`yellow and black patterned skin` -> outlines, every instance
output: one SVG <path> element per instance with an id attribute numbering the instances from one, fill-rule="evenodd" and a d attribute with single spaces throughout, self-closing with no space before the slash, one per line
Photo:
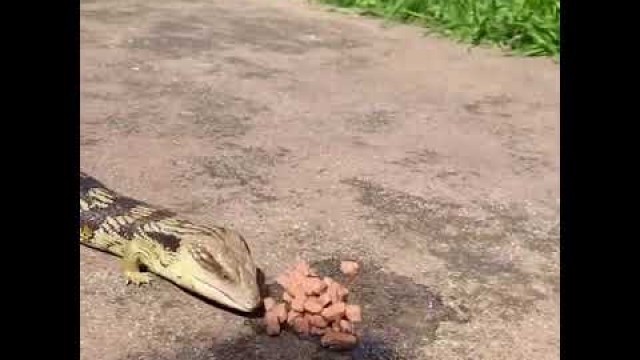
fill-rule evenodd
<path id="1" fill-rule="evenodd" d="M 113 254 L 121 258 L 124 273 L 128 283 L 143 284 L 151 281 L 153 273 L 205 298 L 241 312 L 252 312 L 260 306 L 261 300 L 256 267 L 247 243 L 238 232 L 222 227 L 197 225 L 180 217 L 175 213 L 120 194 L 109 189 L 96 179 L 80 171 L 80 244 Z"/>

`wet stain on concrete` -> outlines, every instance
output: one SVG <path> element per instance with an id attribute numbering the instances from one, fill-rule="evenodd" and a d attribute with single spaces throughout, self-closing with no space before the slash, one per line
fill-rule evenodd
<path id="1" fill-rule="evenodd" d="M 274 359 L 306 360 L 310 359 L 323 360 L 401 360 L 419 359 L 419 349 L 436 339 L 436 331 L 441 321 L 467 322 L 468 318 L 446 305 L 435 291 L 426 286 L 418 284 L 407 277 L 384 271 L 379 265 L 364 262 L 359 276 L 350 286 L 350 302 L 360 304 L 363 309 L 363 323 L 358 327 L 360 335 L 359 345 L 354 350 L 338 352 L 322 348 L 317 337 L 302 337 L 286 332 L 277 337 L 267 336 L 259 320 L 249 319 L 245 320 L 248 332 L 231 339 L 215 341 L 204 347 L 195 346 L 187 342 L 176 341 L 174 354 L 131 354 L 124 359 L 193 360 L 216 359 L 221 360 Z M 332 257 L 311 264 L 322 276 L 330 276 L 339 281 L 346 282 L 339 270 L 339 259 Z M 279 297 L 283 290 L 278 285 L 268 282 L 266 292 L 272 296 Z"/>
<path id="2" fill-rule="evenodd" d="M 509 255 L 509 249 L 515 237 L 528 244 L 531 249 L 546 250 L 545 246 L 557 246 L 557 239 L 551 230 L 536 233 L 527 228 L 528 218 L 526 213 L 515 208 L 507 209 L 486 204 L 479 204 L 489 215 L 484 220 L 465 215 L 462 206 L 440 199 L 427 199 L 358 179 L 347 179 L 342 182 L 352 187 L 358 191 L 358 201 L 368 209 L 364 219 L 381 231 L 383 237 L 392 241 L 406 241 L 397 246 L 410 246 L 416 251 L 441 258 L 452 274 L 459 274 L 456 281 L 467 284 L 472 290 L 465 294 L 466 303 L 479 303 L 478 307 L 490 306 L 499 309 L 506 319 L 514 320 L 531 311 L 536 301 L 543 299 L 547 296 L 529 286 L 534 280 L 554 283 L 555 279 L 543 279 L 536 275 L 523 271 Z M 406 234 L 413 234 L 407 240 L 403 240 Z"/>

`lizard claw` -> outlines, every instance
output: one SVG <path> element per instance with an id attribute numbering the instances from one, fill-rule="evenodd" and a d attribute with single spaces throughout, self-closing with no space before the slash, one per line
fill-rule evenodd
<path id="1" fill-rule="evenodd" d="M 149 273 L 135 272 L 131 272 L 127 271 L 126 273 L 125 271 L 126 283 L 128 284 L 132 283 L 139 286 L 139 285 L 148 284 L 152 281 L 152 277 Z"/>

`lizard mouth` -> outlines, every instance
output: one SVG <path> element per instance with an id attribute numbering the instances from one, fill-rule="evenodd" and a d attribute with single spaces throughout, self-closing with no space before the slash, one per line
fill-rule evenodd
<path id="1" fill-rule="evenodd" d="M 207 282 L 200 278 L 194 276 L 194 279 L 200 284 L 211 290 L 216 294 L 221 296 L 223 299 L 212 299 L 222 303 L 226 305 L 232 306 L 240 309 L 241 310 L 250 310 L 250 308 L 242 305 L 236 301 L 228 294 L 224 291 L 218 288 L 213 286 Z"/>

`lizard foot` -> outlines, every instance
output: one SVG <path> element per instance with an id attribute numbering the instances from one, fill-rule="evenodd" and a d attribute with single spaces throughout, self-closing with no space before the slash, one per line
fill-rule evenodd
<path id="1" fill-rule="evenodd" d="M 148 273 L 138 272 L 129 271 L 125 271 L 126 282 L 127 284 L 132 283 L 136 285 L 149 284 L 152 280 L 152 275 Z"/>

